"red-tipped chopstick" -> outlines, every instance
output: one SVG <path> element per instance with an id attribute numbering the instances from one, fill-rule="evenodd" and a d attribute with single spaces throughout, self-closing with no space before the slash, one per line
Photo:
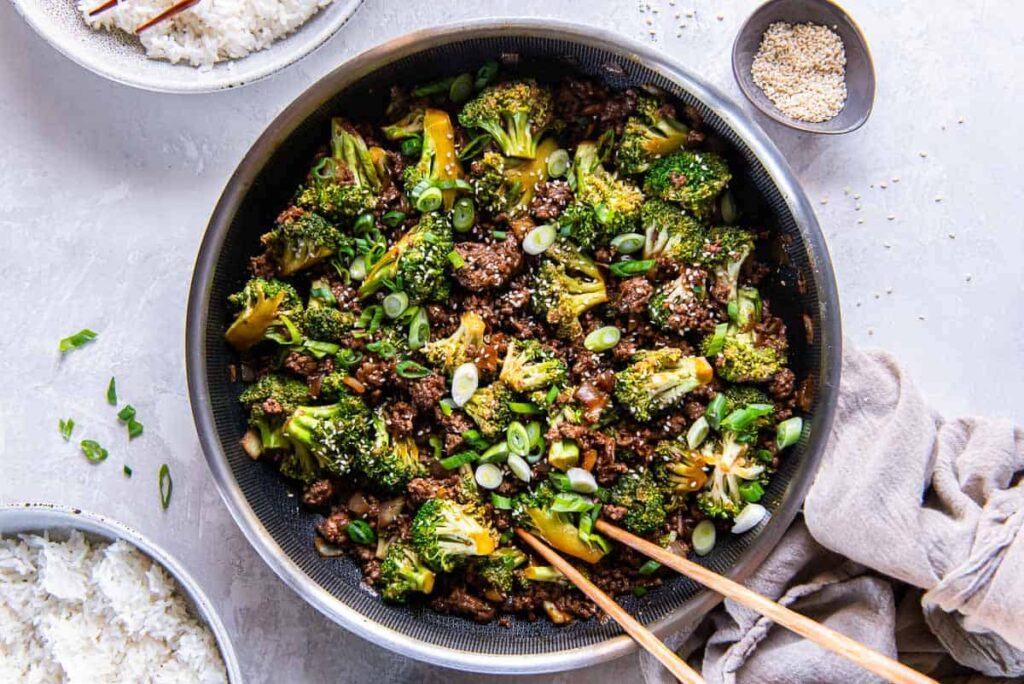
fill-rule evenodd
<path id="1" fill-rule="evenodd" d="M 118 5 L 120 0 L 106 0 L 106 1 L 88 11 L 88 16 L 94 16 L 109 9 Z"/>
<path id="2" fill-rule="evenodd" d="M 135 28 L 135 33 L 137 34 L 186 10 L 197 4 L 201 0 L 178 0 L 174 4 Z"/>

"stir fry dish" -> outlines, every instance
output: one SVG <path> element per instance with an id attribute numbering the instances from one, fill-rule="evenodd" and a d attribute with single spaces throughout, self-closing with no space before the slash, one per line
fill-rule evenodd
<path id="1" fill-rule="evenodd" d="M 323 516 L 313 543 L 323 557 L 350 556 L 385 602 L 428 604 L 433 610 L 508 625 L 514 615 L 561 624 L 596 616 L 599 609 L 517 539 L 516 527 L 530 531 L 570 560 L 606 593 L 642 595 L 668 578 L 667 571 L 594 531 L 600 518 L 681 554 L 710 552 L 717 539 L 752 529 L 767 515 L 761 500 L 784 452 L 801 438 L 807 401 L 791 366 L 786 327 L 766 295 L 779 271 L 764 255 L 771 236 L 739 202 L 725 144 L 704 131 L 699 113 L 649 89 L 614 90 L 571 76 L 549 83 L 502 71 L 490 62 L 478 71 L 410 88 L 395 87 L 380 120 L 333 119 L 320 152 L 251 260 L 251 278 L 228 300 L 232 320 L 224 338 L 238 352 L 249 426 L 241 447 L 302 489 L 301 504 Z"/>

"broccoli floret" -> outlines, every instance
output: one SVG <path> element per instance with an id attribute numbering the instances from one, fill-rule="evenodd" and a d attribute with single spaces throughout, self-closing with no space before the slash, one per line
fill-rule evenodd
<path id="1" fill-rule="evenodd" d="M 394 541 L 389 546 L 380 567 L 380 584 L 382 598 L 397 603 L 405 603 L 409 594 L 414 593 L 430 594 L 434 588 L 435 574 L 423 565 L 416 553 L 409 545 L 401 541 Z"/>
<path id="2" fill-rule="evenodd" d="M 654 459 L 657 463 L 655 470 L 656 478 L 663 490 L 667 510 L 674 510 L 683 506 L 691 493 L 701 490 L 707 482 L 708 478 L 702 453 L 698 450 L 690 449 L 682 441 L 661 441 L 656 447 Z"/>
<path id="3" fill-rule="evenodd" d="M 743 264 L 754 249 L 754 237 L 749 231 L 734 227 L 720 227 L 712 230 L 709 236 L 709 246 L 705 253 L 705 262 L 714 267 L 714 276 L 717 284 L 716 290 L 728 291 L 728 298 L 723 303 L 734 303 L 737 297 L 740 274 Z"/>
<path id="4" fill-rule="evenodd" d="M 680 150 L 654 162 L 645 177 L 644 192 L 651 196 L 678 203 L 698 218 L 704 219 L 712 215 L 716 198 L 728 184 L 732 177 L 725 160 L 713 153 Z"/>
<path id="5" fill-rule="evenodd" d="M 403 183 L 407 194 L 415 200 L 425 188 L 440 182 L 463 179 L 463 170 L 455 149 L 455 134 L 449 115 L 442 110 L 426 109 L 424 115 L 423 142 L 421 156 L 417 164 L 406 167 L 403 173 Z M 455 200 L 456 190 L 453 188 L 442 191 L 445 210 L 450 210 Z"/>
<path id="6" fill-rule="evenodd" d="M 385 414 L 381 408 L 373 413 L 372 428 L 375 436 L 371 449 L 356 454 L 356 459 L 359 469 L 374 486 L 387 491 L 394 491 L 405 487 L 409 481 L 426 473 L 426 466 L 420 462 L 419 449 L 414 439 L 410 436 L 395 439 L 390 435 Z"/>
<path id="7" fill-rule="evenodd" d="M 239 401 L 249 409 L 249 425 L 259 431 L 262 449 L 289 449 L 290 445 L 281 432 L 286 416 L 310 399 L 306 383 L 294 378 L 273 374 L 268 374 L 260 378 L 241 393 Z"/>
<path id="8" fill-rule="evenodd" d="M 484 349 L 484 337 L 486 330 L 486 325 L 483 319 L 475 312 L 467 311 L 462 314 L 459 326 L 451 336 L 430 342 L 423 348 L 423 352 L 429 362 L 450 375 L 457 367 L 474 359 Z"/>
<path id="9" fill-rule="evenodd" d="M 644 196 L 640 189 L 614 175 L 603 167 L 597 144 L 589 141 L 580 142 L 576 150 L 572 171 L 575 182 L 575 196 L 578 203 L 590 208 L 594 213 L 593 219 L 584 220 L 585 213 L 578 209 L 573 210 L 573 219 L 586 225 L 586 230 L 579 228 L 581 240 L 588 233 L 592 235 L 587 246 L 592 248 L 605 243 L 616 235 L 634 231 L 639 223 Z"/>
<path id="10" fill-rule="evenodd" d="M 422 135 L 424 128 L 425 110 L 421 108 L 415 108 L 409 112 L 395 123 L 382 127 L 382 131 L 386 139 L 393 141 L 399 141 L 416 137 Z"/>
<path id="11" fill-rule="evenodd" d="M 276 265 L 281 275 L 288 276 L 312 266 L 338 253 L 354 254 L 354 244 L 352 238 L 344 235 L 317 213 L 303 210 L 286 211 L 277 225 L 270 231 L 261 236 L 261 241 L 266 248 L 267 255 Z"/>
<path id="12" fill-rule="evenodd" d="M 579 318 L 584 312 L 608 300 L 604 280 L 596 264 L 568 241 L 561 241 L 554 244 L 545 252 L 534 278 L 533 305 L 538 313 L 545 316 L 547 322 L 556 326 L 559 336 L 569 339 L 577 339 L 582 336 L 582 327 Z"/>
<path id="13" fill-rule="evenodd" d="M 683 147 L 690 135 L 690 128 L 676 119 L 674 109 L 661 103 L 653 98 L 641 96 L 637 104 L 638 116 L 628 118 L 616 156 L 617 168 L 621 173 L 638 174 L 647 170 L 653 162 Z"/>
<path id="14" fill-rule="evenodd" d="M 531 80 L 504 82 L 487 88 L 465 105 L 459 115 L 459 122 L 463 127 L 481 129 L 489 134 L 502 150 L 505 156 L 532 159 L 537 156 L 537 147 L 544 133 L 553 123 L 551 91 Z"/>
<path id="15" fill-rule="evenodd" d="M 411 538 L 413 545 L 421 560 L 431 569 L 441 572 L 450 572 L 461 566 L 469 556 L 487 556 L 495 550 L 497 535 L 487 524 L 478 519 L 472 509 L 448 499 L 434 498 L 421 505 L 414 518 L 411 527 Z"/>
<path id="16" fill-rule="evenodd" d="M 296 202 L 299 206 L 314 210 L 332 219 L 340 221 L 351 220 L 362 213 L 374 210 L 378 203 L 382 182 L 372 155 L 361 135 L 345 120 L 336 117 L 331 123 L 332 139 L 332 155 L 320 160 L 310 173 L 310 180 L 298 195 Z"/>
<path id="17" fill-rule="evenodd" d="M 707 239 L 707 231 L 698 221 L 677 206 L 658 199 L 652 199 L 646 202 L 641 212 L 641 224 L 645 233 L 644 259 L 655 259 L 663 256 L 680 265 L 687 265 L 702 262 Z"/>
<path id="18" fill-rule="evenodd" d="M 488 584 L 505 597 L 512 591 L 514 582 L 514 571 L 528 561 L 527 556 L 521 551 L 514 547 L 503 547 L 497 549 L 491 554 L 478 560 L 476 566 L 476 571 Z"/>
<path id="19" fill-rule="evenodd" d="M 717 373 L 724 380 L 735 383 L 758 383 L 765 382 L 782 369 L 786 362 L 785 353 L 774 346 L 763 343 L 756 331 L 742 332 L 734 325 L 730 325 L 720 349 L 714 357 L 714 362 Z M 714 335 L 708 335 L 702 343 L 702 352 L 709 356 L 717 343 Z"/>
<path id="20" fill-rule="evenodd" d="M 529 392 L 555 385 L 562 385 L 566 378 L 566 365 L 555 354 L 535 340 L 518 341 L 513 339 L 509 341 L 507 351 L 499 377 L 500 380 L 517 392 Z"/>
<path id="21" fill-rule="evenodd" d="M 698 504 L 703 512 L 710 517 L 730 520 L 746 505 L 739 489 L 746 482 L 761 480 L 765 471 L 764 466 L 756 463 L 748 456 L 749 445 L 738 441 L 734 433 L 726 433 L 720 440 L 708 441 L 701 449 L 701 457 L 706 465 L 711 468 L 709 488 L 699 493 L 697 497 Z"/>
<path id="22" fill-rule="evenodd" d="M 750 287 L 738 288 L 736 299 L 729 302 L 728 307 L 729 318 L 737 327 L 741 331 L 747 332 L 752 330 L 762 319 L 763 306 L 760 294 L 756 288 Z"/>
<path id="23" fill-rule="evenodd" d="M 469 179 L 477 209 L 494 216 L 503 213 L 510 217 L 515 217 L 523 213 L 533 198 L 538 187 L 548 180 L 547 157 L 559 147 L 555 138 L 547 138 L 538 146 L 536 158 L 530 160 L 508 159 L 495 152 L 486 152 L 483 157 L 472 165 Z"/>
<path id="24" fill-rule="evenodd" d="M 765 392 L 756 386 L 737 384 L 727 386 L 723 391 L 726 401 L 724 409 L 725 414 L 752 404 L 770 405 L 774 405 L 774 403 Z"/>
<path id="25" fill-rule="evenodd" d="M 582 538 L 580 530 L 574 518 L 576 514 L 551 511 L 557 493 L 549 483 L 545 481 L 536 486 L 532 492 L 523 492 L 516 496 L 513 505 L 513 516 L 515 524 L 542 537 L 549 544 L 556 549 L 592 564 L 601 560 L 610 550 L 610 544 L 602 537 L 595 533 L 588 533 L 586 541 Z"/>
<path id="26" fill-rule="evenodd" d="M 428 301 L 443 301 L 447 299 L 450 285 L 445 271 L 449 263 L 448 256 L 454 247 L 451 225 L 445 216 L 436 212 L 421 215 L 418 224 L 402 236 L 372 267 L 359 289 L 359 296 L 363 298 L 370 296 L 388 284 L 400 284 L 412 304 Z"/>
<path id="27" fill-rule="evenodd" d="M 302 406 L 296 409 L 284 426 L 284 433 L 293 445 L 297 453 L 307 452 L 313 456 L 322 469 L 339 476 L 346 475 L 351 469 L 355 456 L 368 450 L 370 443 L 367 427 L 368 411 L 362 399 L 348 394 L 334 404 L 323 406 Z"/>
<path id="28" fill-rule="evenodd" d="M 338 342 L 342 337 L 352 326 L 355 322 L 354 316 L 348 312 L 343 312 L 332 307 L 319 307 L 307 308 L 302 318 L 302 332 L 307 339 L 328 342 Z"/>
<path id="29" fill-rule="evenodd" d="M 646 421 L 680 402 L 687 393 L 711 381 L 713 374 L 712 368 L 705 358 L 696 356 L 685 356 L 680 349 L 668 347 L 662 349 L 641 351 L 635 354 L 630 365 L 615 375 L 615 397 L 637 420 Z"/>
<path id="30" fill-rule="evenodd" d="M 237 316 L 225 334 L 226 340 L 239 351 L 246 351 L 265 339 L 274 339 L 285 336 L 293 337 L 292 331 L 299 332 L 293 319 L 299 319 L 303 311 L 302 302 L 294 288 L 288 283 L 275 279 L 269 280 L 257 277 L 249 280 L 241 291 L 228 297 L 229 302 L 238 310 Z"/>
<path id="31" fill-rule="evenodd" d="M 625 473 L 617 480 L 610 493 L 612 504 L 626 508 L 626 513 L 622 520 L 623 526 L 638 535 L 650 534 L 663 524 L 666 518 L 663 495 L 653 477 L 648 470 L 634 470 Z"/>
<path id="32" fill-rule="evenodd" d="M 512 419 L 512 414 L 509 404 L 513 399 L 513 395 L 510 389 L 503 383 L 499 381 L 488 386 L 478 389 L 462 408 L 474 421 L 484 437 L 490 439 L 505 431 Z"/>
<path id="33" fill-rule="evenodd" d="M 677 277 L 658 286 L 648 303 L 648 314 L 650 321 L 664 330 L 675 330 L 681 334 L 689 330 L 685 327 L 691 319 L 687 315 L 689 310 L 700 306 L 706 296 L 706 287 L 702 278 L 697 278 L 693 270 L 684 267 Z"/>

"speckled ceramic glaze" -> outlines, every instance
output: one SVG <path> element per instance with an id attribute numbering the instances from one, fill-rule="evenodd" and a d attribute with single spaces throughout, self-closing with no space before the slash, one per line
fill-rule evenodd
<path id="1" fill-rule="evenodd" d="M 119 31 L 93 30 L 86 25 L 77 8 L 76 0 L 11 0 L 14 7 L 37 33 L 59 51 L 78 64 L 104 77 L 131 86 L 154 91 L 184 93 L 202 93 L 243 86 L 272 74 L 299 60 L 323 44 L 341 28 L 361 4 L 362 0 L 337 0 L 316 14 L 294 33 L 281 39 L 264 50 L 252 53 L 245 58 L 218 63 L 211 68 L 203 70 L 186 64 L 176 64 L 147 58 L 143 46 L 136 38 Z"/>

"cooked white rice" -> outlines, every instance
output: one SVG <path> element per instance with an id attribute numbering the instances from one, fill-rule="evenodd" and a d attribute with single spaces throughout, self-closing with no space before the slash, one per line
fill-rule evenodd
<path id="1" fill-rule="evenodd" d="M 139 37 L 150 58 L 208 68 L 216 62 L 244 57 L 252 52 L 264 49 L 280 38 L 296 30 L 311 17 L 334 0 L 201 0 L 197 5 L 142 32 Z M 173 4 L 174 0 L 123 0 L 115 7 L 90 18 L 86 12 L 100 4 L 100 0 L 78 0 L 78 6 L 87 24 L 94 28 L 117 29 L 133 34 L 136 27 Z"/>
<path id="2" fill-rule="evenodd" d="M 75 532 L 66 542 L 51 542 L 45 537 L 25 535 L 18 538 L 0 538 L 0 682 L 39 683 L 85 683 L 102 682 L 203 683 L 226 682 L 225 669 L 211 633 L 188 614 L 186 601 L 164 570 L 127 542 L 91 543 Z"/>

